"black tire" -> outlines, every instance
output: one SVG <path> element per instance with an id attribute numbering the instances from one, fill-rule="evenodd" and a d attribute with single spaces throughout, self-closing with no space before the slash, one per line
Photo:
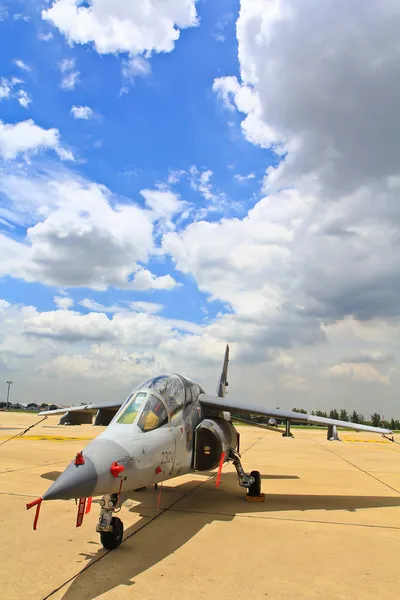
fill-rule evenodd
<path id="1" fill-rule="evenodd" d="M 109 550 L 116 549 L 121 543 L 123 539 L 123 535 L 124 531 L 123 522 L 117 517 L 112 517 L 111 523 L 113 530 L 109 532 L 100 532 L 100 536 L 103 547 Z"/>
<path id="2" fill-rule="evenodd" d="M 254 478 L 254 482 L 248 489 L 248 495 L 251 496 L 260 496 L 261 492 L 261 476 L 259 471 L 251 471 L 250 476 Z"/>

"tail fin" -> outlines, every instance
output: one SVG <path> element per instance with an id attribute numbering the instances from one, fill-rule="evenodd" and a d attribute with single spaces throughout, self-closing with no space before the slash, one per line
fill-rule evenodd
<path id="1" fill-rule="evenodd" d="M 222 371 L 218 381 L 216 393 L 217 393 L 217 396 L 222 398 L 225 397 L 225 391 L 228 384 L 227 378 L 229 358 L 229 345 L 227 345 L 224 359 Z"/>

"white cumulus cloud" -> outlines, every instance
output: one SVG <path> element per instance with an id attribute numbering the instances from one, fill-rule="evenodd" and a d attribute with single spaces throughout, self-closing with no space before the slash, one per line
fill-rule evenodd
<path id="1" fill-rule="evenodd" d="M 171 275 L 156 276 L 147 269 L 141 269 L 135 274 L 131 284 L 132 289 L 139 291 L 145 291 L 155 289 L 162 290 L 160 289 L 168 290 L 172 289 L 180 285 L 176 281 Z"/>
<path id="2" fill-rule="evenodd" d="M 76 61 L 73 57 L 73 59 L 64 59 L 59 63 L 59 67 L 62 74 L 62 77 L 60 85 L 62 89 L 69 91 L 74 90 L 79 80 L 80 71 L 75 70 Z"/>
<path id="3" fill-rule="evenodd" d="M 53 299 L 54 302 L 58 309 L 70 309 L 74 304 L 74 300 L 66 296 L 55 296 Z"/>
<path id="4" fill-rule="evenodd" d="M 71 109 L 71 112 L 75 119 L 80 119 L 87 120 L 91 118 L 94 114 L 93 110 L 90 107 L 86 106 L 77 106 L 73 105 Z"/>
<path id="5" fill-rule="evenodd" d="M 125 79 L 132 84 L 137 77 L 148 77 L 151 73 L 151 67 L 149 61 L 140 56 L 133 56 L 128 59 L 123 61 L 122 66 L 121 72 L 124 79 Z"/>
<path id="6" fill-rule="evenodd" d="M 3 78 L 1 79 L 0 80 L 0 100 L 9 97 L 11 92 L 11 87 L 7 79 Z"/>
<path id="7" fill-rule="evenodd" d="M 27 64 L 21 59 L 16 59 L 14 62 L 17 67 L 24 71 L 29 72 L 32 70 L 30 66 Z"/>
<path id="8" fill-rule="evenodd" d="M 168 189 L 159 189 L 153 190 L 145 189 L 140 192 L 143 197 L 144 197 L 146 205 L 152 212 L 153 218 L 170 220 L 175 215 L 183 211 L 188 204 L 182 201 L 181 201 L 177 195 Z"/>
<path id="9" fill-rule="evenodd" d="M 27 108 L 28 108 L 30 103 L 33 101 L 27 92 L 23 90 L 19 90 L 18 94 L 17 92 L 17 97 L 18 101 L 22 107 Z"/>
<path id="10" fill-rule="evenodd" d="M 161 312 L 163 308 L 163 305 L 158 303 L 151 302 L 145 301 L 135 301 L 131 303 L 130 304 L 131 308 L 140 312 L 144 312 L 146 313 L 153 314 Z"/>
<path id="11" fill-rule="evenodd" d="M 0 254 L 5 257 L 0 266 L 0 272 L 30 281 L 38 281 L 63 288 L 74 287 L 89 287 L 99 290 L 104 290 L 111 286 L 142 291 L 157 289 L 169 290 L 179 285 L 170 274 L 157 276 L 143 266 L 154 253 L 159 253 L 154 244 L 157 219 L 171 216 L 177 209 L 176 205 L 164 207 L 156 203 L 151 209 L 143 208 L 133 201 L 121 200 L 113 195 L 106 187 L 86 180 L 65 169 L 54 170 L 43 166 L 38 173 L 34 167 L 15 168 L 11 164 L 0 173 L 0 191 L 6 200 L 0 209 L 0 216 L 10 223 L 25 226 L 27 230 L 25 240 L 19 241 L 0 233 Z M 147 198 L 153 197 L 150 189 L 144 192 Z"/>
<path id="12" fill-rule="evenodd" d="M 116 0 L 94 0 L 88 5 L 81 5 L 77 6 L 75 0 L 55 0 L 51 6 L 42 12 L 43 19 L 50 22 L 64 34 L 69 43 L 77 43 L 82 44 L 93 43 L 98 53 L 122 53 L 127 52 L 133 55 L 149 52 L 168 52 L 172 51 L 182 29 L 197 25 L 196 0 L 149 0 L 144 3 L 131 0 L 127 1 Z"/>
<path id="13" fill-rule="evenodd" d="M 30 154 L 34 154 L 41 150 L 52 149 L 64 160 L 73 160 L 73 156 L 71 152 L 63 148 L 60 143 L 60 137 L 59 132 L 56 128 L 45 129 L 35 124 L 31 118 L 27 120 L 13 124 L 4 123 L 0 120 L 0 155 L 6 159 L 15 159 L 18 155 L 26 153 Z"/>
<path id="14" fill-rule="evenodd" d="M 39 32 L 38 35 L 38 39 L 41 41 L 47 42 L 53 39 L 53 33 L 51 32 L 46 33 L 42 32 Z"/>
<path id="15" fill-rule="evenodd" d="M 256 178 L 254 173 L 250 173 L 246 175 L 235 174 L 233 178 L 237 181 L 242 182 Z"/>

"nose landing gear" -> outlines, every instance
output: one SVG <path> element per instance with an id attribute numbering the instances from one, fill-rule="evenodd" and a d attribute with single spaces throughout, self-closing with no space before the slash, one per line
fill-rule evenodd
<path id="1" fill-rule="evenodd" d="M 123 523 L 118 517 L 112 517 L 110 524 L 111 531 L 100 531 L 100 537 L 103 547 L 107 549 L 112 550 L 118 547 L 121 543 L 123 539 L 124 528 Z"/>
<path id="2" fill-rule="evenodd" d="M 119 494 L 109 494 L 103 496 L 100 502 L 101 510 L 99 520 L 95 530 L 100 533 L 100 539 L 104 548 L 112 550 L 118 547 L 122 543 L 124 530 L 123 523 L 118 517 L 112 515 L 119 510 L 120 506 L 118 506 L 119 500 Z"/>

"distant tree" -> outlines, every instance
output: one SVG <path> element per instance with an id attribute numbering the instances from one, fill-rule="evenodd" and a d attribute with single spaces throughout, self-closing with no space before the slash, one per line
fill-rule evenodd
<path id="1" fill-rule="evenodd" d="M 36 408 L 39 406 L 35 403 L 29 403 L 27 406 L 27 408 Z"/>
<path id="2" fill-rule="evenodd" d="M 313 410 L 312 409 L 311 415 L 314 416 L 316 415 L 315 411 Z"/>
<path id="3" fill-rule="evenodd" d="M 0 408 L 5 408 L 6 406 L 6 402 L 2 402 L 4 401 L 0 402 Z"/>
<path id="4" fill-rule="evenodd" d="M 305 409 L 303 409 L 293 408 L 292 411 L 298 413 L 307 414 L 307 410 Z"/>
<path id="5" fill-rule="evenodd" d="M 346 410 L 345 409 L 341 409 L 340 414 L 340 420 L 345 421 L 349 421 L 349 416 Z"/>
<path id="6" fill-rule="evenodd" d="M 337 410 L 336 409 L 332 409 L 329 414 L 329 418 L 338 420 L 339 418 L 339 414 Z"/>
<path id="7" fill-rule="evenodd" d="M 350 421 L 357 424 L 361 423 L 360 419 L 360 415 L 355 411 L 357 410 L 353 410 L 353 412 L 350 418 Z"/>
<path id="8" fill-rule="evenodd" d="M 46 403 L 42 403 L 40 406 L 40 408 L 44 409 L 48 407 L 49 405 Z"/>
<path id="9" fill-rule="evenodd" d="M 371 422 L 374 427 L 380 427 L 381 423 L 381 418 L 380 414 L 375 412 L 372 416 L 371 414 Z"/>
<path id="10" fill-rule="evenodd" d="M 58 409 L 58 406 L 54 404 L 52 404 L 49 406 L 49 410 L 54 410 Z"/>
<path id="11" fill-rule="evenodd" d="M 320 417 L 327 418 L 327 413 L 323 411 L 317 410 L 315 414 L 316 416 Z"/>

